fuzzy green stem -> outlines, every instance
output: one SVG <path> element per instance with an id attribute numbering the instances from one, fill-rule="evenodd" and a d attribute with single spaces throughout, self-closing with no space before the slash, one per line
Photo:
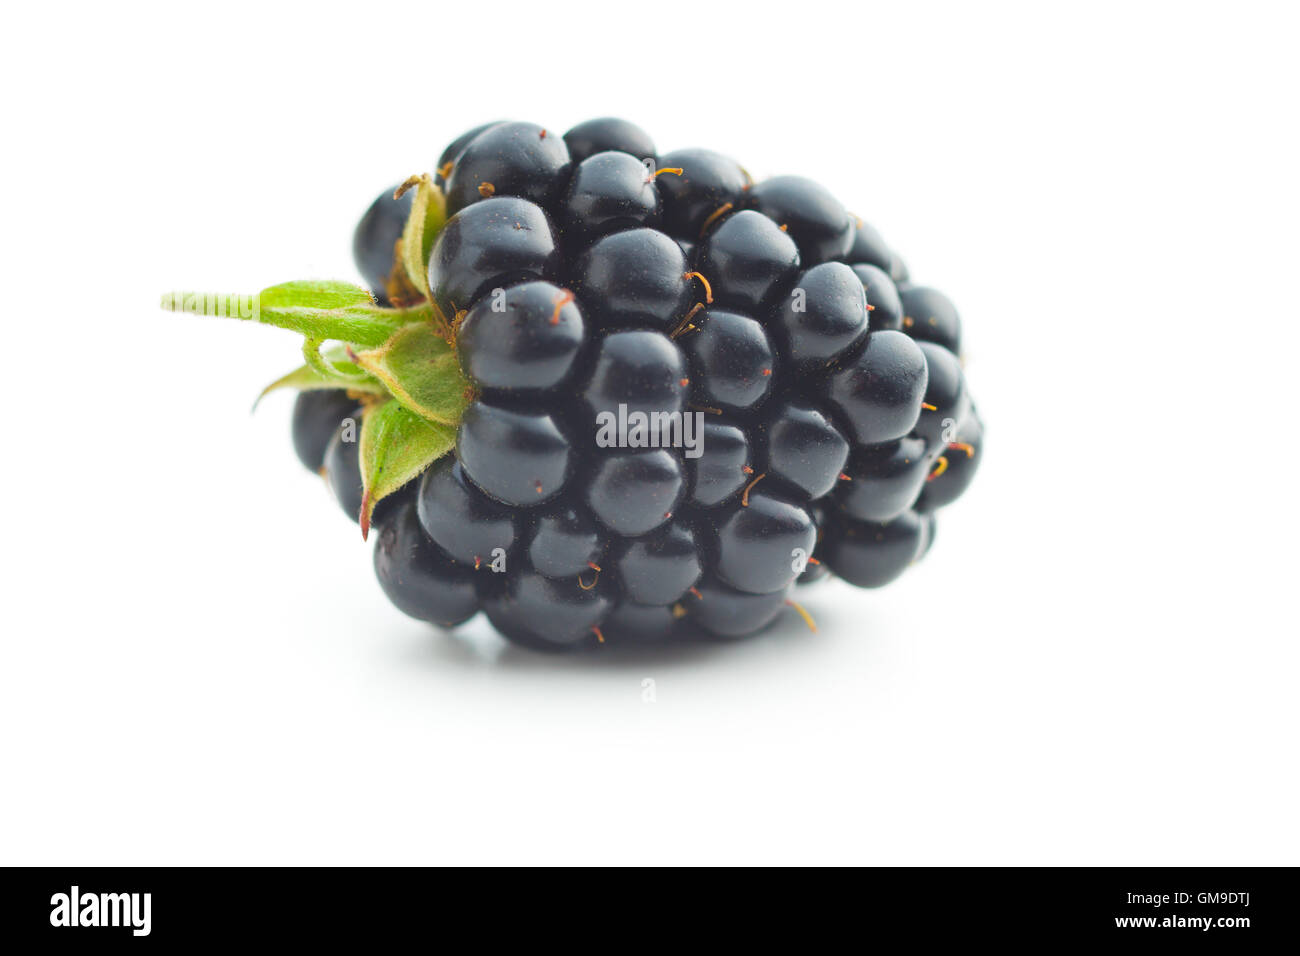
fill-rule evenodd
<path id="1" fill-rule="evenodd" d="M 363 347 L 381 346 L 397 329 L 411 322 L 432 317 L 427 303 L 400 309 L 392 309 L 379 306 L 369 299 L 324 305 L 299 304 L 314 301 L 303 297 L 290 298 L 284 295 L 269 295 L 271 289 L 253 296 L 178 291 L 165 294 L 161 301 L 162 308 L 168 311 L 249 321 L 294 331 L 309 339 L 343 341 Z"/>

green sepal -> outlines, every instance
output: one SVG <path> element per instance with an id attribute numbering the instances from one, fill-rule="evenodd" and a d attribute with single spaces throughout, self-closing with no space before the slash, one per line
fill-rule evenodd
<path id="1" fill-rule="evenodd" d="M 373 375 L 406 408 L 430 421 L 456 427 L 472 396 L 472 390 L 461 372 L 457 355 L 449 343 L 428 323 L 417 323 L 402 328 L 379 348 L 349 355 L 355 364 Z"/>
<path id="2" fill-rule="evenodd" d="M 398 198 L 410 188 L 416 190 L 400 244 L 400 252 L 406 280 L 421 296 L 428 299 L 430 292 L 428 282 L 428 264 L 435 240 L 446 221 L 446 202 L 444 194 L 427 173 L 421 173 L 407 179 L 394 193 Z M 400 296 L 393 301 L 401 301 Z"/>
<path id="3" fill-rule="evenodd" d="M 362 347 L 375 347 L 383 344 L 403 325 L 420 319 L 432 320 L 432 308 L 426 303 L 402 309 L 386 308 L 377 305 L 368 291 L 352 284 L 333 281 L 297 281 L 270 287 L 255 295 L 184 292 L 173 292 L 162 295 L 161 307 L 169 311 L 250 321 L 295 331 L 309 339 L 342 341 Z"/>
<path id="4" fill-rule="evenodd" d="M 363 496 L 360 521 L 363 538 L 367 538 L 374 509 L 378 502 L 421 474 L 435 461 L 453 449 L 457 432 L 454 426 L 428 421 L 392 399 L 367 406 L 362 419 L 359 454 L 363 485 Z"/>
<path id="5" fill-rule="evenodd" d="M 369 394 L 384 395 L 387 391 L 380 382 L 350 361 L 345 346 L 333 346 L 323 350 L 323 354 L 337 374 L 326 375 L 309 365 L 303 365 L 276 380 L 263 389 L 254 405 L 271 392 L 286 388 L 302 391 L 329 389 L 345 389 Z"/>

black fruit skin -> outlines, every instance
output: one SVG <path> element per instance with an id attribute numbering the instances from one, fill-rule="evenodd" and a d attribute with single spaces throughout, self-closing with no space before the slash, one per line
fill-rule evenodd
<path id="1" fill-rule="evenodd" d="M 728 216 L 705 237 L 696 251 L 696 267 L 711 282 L 715 304 L 722 308 L 730 308 L 746 314 L 764 314 L 777 298 L 786 294 L 797 276 L 801 261 L 796 243 L 770 219 L 756 211 L 746 210 Z"/>
<path id="2" fill-rule="evenodd" d="M 643 605 L 624 599 L 610 611 L 601 627 L 605 640 L 612 644 L 652 642 L 657 643 L 666 642 L 681 638 L 689 639 L 682 624 L 682 620 L 671 605 Z"/>
<path id="3" fill-rule="evenodd" d="M 433 465 L 420 477 L 417 494 L 419 520 L 426 534 L 454 559 L 474 566 L 477 570 L 494 559 L 494 553 L 498 548 L 509 558 L 520 536 L 520 518 L 515 511 L 495 501 L 471 483 L 458 462 L 448 455 Z"/>
<path id="4" fill-rule="evenodd" d="M 445 627 L 453 627 L 472 617 L 479 608 L 473 569 L 452 559 L 429 540 L 419 523 L 414 496 L 405 496 L 380 530 L 374 552 L 374 564 L 377 577 L 385 594 L 394 605 L 409 616 Z"/>
<path id="5" fill-rule="evenodd" d="M 448 220 L 435 244 L 429 267 L 428 281 L 436 304 L 449 319 L 473 307 L 480 297 L 496 287 L 505 287 L 520 281 L 551 278 L 560 270 L 561 254 L 551 220 L 541 207 L 522 199 L 502 197 L 476 203 Z"/>
<path id="6" fill-rule="evenodd" d="M 360 438 L 362 418 L 359 412 L 341 420 L 335 430 L 325 451 L 322 468 L 326 482 L 344 513 L 353 521 L 359 524 L 364 492 L 359 460 Z M 409 484 L 377 502 L 370 523 L 376 527 L 382 526 L 390 513 L 410 487 Z"/>
<path id="7" fill-rule="evenodd" d="M 954 306 L 941 292 L 913 284 L 905 264 L 876 231 L 815 182 L 788 175 L 755 183 L 738 162 L 709 150 L 683 149 L 660 155 L 647 133 L 622 119 L 603 118 L 579 124 L 563 135 L 531 123 L 495 122 L 459 136 L 439 157 L 434 180 L 446 187 L 450 219 L 436 240 L 428 271 L 437 320 L 450 322 L 471 393 L 453 451 L 376 508 L 376 573 L 392 601 L 408 614 L 449 627 L 482 610 L 499 633 L 526 647 L 552 651 L 747 636 L 781 616 L 794 586 L 837 576 L 860 587 L 881 587 L 923 556 L 935 540 L 934 513 L 965 492 L 982 458 L 984 436 L 960 361 L 961 323 Z M 343 418 L 360 413 L 358 402 L 335 390 L 301 398 L 294 412 L 294 446 L 305 465 L 325 471 L 345 511 L 355 517 L 362 503 L 356 444 L 339 439 Z M 357 264 L 381 295 L 409 206 L 380 198 L 357 231 L 375 268 Z M 622 406 L 634 430 L 638 415 L 685 415 L 703 444 L 661 448 L 648 430 L 610 447 L 599 425 Z"/>
<path id="8" fill-rule="evenodd" d="M 829 522 L 820 554 L 833 573 L 854 585 L 867 588 L 881 587 L 896 579 L 911 564 L 922 556 L 932 531 L 932 519 L 911 510 L 888 522 L 882 523 L 859 522 L 844 515 Z"/>
<path id="9" fill-rule="evenodd" d="M 435 183 L 441 187 L 445 186 L 447 177 L 469 143 L 481 133 L 500 124 L 505 121 L 495 121 L 472 128 L 450 143 L 439 157 L 434 167 Z"/>
<path id="10" fill-rule="evenodd" d="M 569 377 L 586 341 L 584 320 L 576 300 L 571 293 L 548 281 L 530 281 L 505 289 L 500 297 L 490 294 L 480 299 L 465 317 L 457 333 L 457 348 L 464 373 L 481 388 L 515 395 L 542 391 L 557 387 Z"/>
<path id="11" fill-rule="evenodd" d="M 945 431 L 953 430 L 965 420 L 970 410 L 970 401 L 959 359 L 945 348 L 930 341 L 917 341 L 918 346 L 926 359 L 927 383 L 924 399 L 925 406 L 915 428 L 915 433 L 924 439 L 931 448 L 943 443 Z"/>
<path id="12" fill-rule="evenodd" d="M 737 638 L 755 634 L 772 623 L 787 604 L 789 589 L 763 594 L 756 594 L 740 591 L 715 578 L 707 577 L 696 586 L 700 594 L 699 600 L 690 600 L 683 604 L 691 621 L 718 638 Z"/>
<path id="13" fill-rule="evenodd" d="M 591 156 L 577 165 L 563 199 L 560 223 L 565 240 L 583 242 L 622 229 L 657 226 L 660 220 L 661 204 L 655 181 L 646 166 L 628 153 L 616 151 L 606 151 Z"/>
<path id="14" fill-rule="evenodd" d="M 825 188 L 806 178 L 795 176 L 778 176 L 757 183 L 746 194 L 743 201 L 744 208 L 757 210 L 785 228 L 798 247 L 802 264 L 807 267 L 840 259 L 848 254 L 855 237 L 854 222 L 845 209 Z"/>
<path id="15" fill-rule="evenodd" d="M 534 569 L 545 576 L 557 578 L 584 574 L 590 579 L 591 571 L 601 567 L 608 543 L 608 535 L 586 510 L 572 505 L 564 505 L 537 517 L 531 531 L 527 552 L 527 556 Z"/>
<path id="16" fill-rule="evenodd" d="M 611 449 L 597 464 L 586 485 L 587 503 L 598 519 L 615 534 L 625 536 L 642 536 L 670 520 L 681 496 L 684 483 L 681 466 L 677 458 L 667 450 L 624 451 Z"/>
<path id="17" fill-rule="evenodd" d="M 581 254 L 574 268 L 571 285 L 583 306 L 585 315 L 600 329 L 616 327 L 646 327 L 669 333 L 694 302 L 694 289 L 685 257 L 677 243 L 663 233 L 648 227 L 619 232 L 596 241 Z"/>
<path id="18" fill-rule="evenodd" d="M 568 150 L 560 135 L 535 124 L 518 122 L 505 122 L 483 131 L 468 143 L 456 161 L 446 183 L 447 213 L 453 215 L 471 205 L 496 196 L 516 196 L 547 207 L 563 190 L 571 164 Z"/>
<path id="19" fill-rule="evenodd" d="M 747 505 L 739 505 L 715 524 L 718 577 L 731 587 L 751 593 L 768 593 L 781 590 L 793 582 L 801 571 L 795 567 L 799 551 L 806 555 L 812 554 L 816 541 L 816 528 L 808 511 L 792 503 L 763 493 L 750 493 Z"/>
<path id="20" fill-rule="evenodd" d="M 930 287 L 910 286 L 899 291 L 904 313 L 903 330 L 919 341 L 928 341 L 940 345 L 956 355 L 961 355 L 961 322 L 955 306 L 944 294 Z"/>
<path id="21" fill-rule="evenodd" d="M 826 527 L 826 506 L 815 504 L 808 507 L 809 513 L 812 517 L 817 530 L 817 539 L 812 553 L 809 557 L 804 569 L 796 580 L 796 584 L 803 586 L 810 585 L 829 578 L 831 573 L 829 567 L 821 558 L 821 549 Z"/>
<path id="22" fill-rule="evenodd" d="M 907 436 L 898 440 L 855 450 L 846 470 L 849 480 L 839 483 L 835 497 L 844 513 L 860 521 L 873 522 L 886 522 L 898 517 L 917 501 L 937 454 L 929 455 L 926 441 L 918 437 Z"/>
<path id="23" fill-rule="evenodd" d="M 870 264 L 889 274 L 894 257 L 892 253 L 877 230 L 869 224 L 858 221 L 855 227 L 853 238 L 848 251 L 841 260 L 850 264 Z"/>
<path id="24" fill-rule="evenodd" d="M 774 379 L 775 358 L 766 333 L 760 323 L 749 317 L 719 309 L 709 309 L 699 315 L 699 329 L 683 336 L 680 340 L 689 362 L 690 376 L 696 401 L 710 407 L 716 407 L 725 412 L 744 411 L 758 406 L 771 390 Z"/>
<path id="25" fill-rule="evenodd" d="M 805 271 L 800 275 L 787 295 L 782 298 L 770 324 L 784 355 L 794 355 L 795 372 L 802 374 L 823 370 L 837 359 L 858 347 L 867 337 L 869 325 L 867 306 L 868 299 L 863 283 L 853 268 L 840 263 L 823 263 Z M 870 323 L 874 327 L 874 312 Z"/>
<path id="26" fill-rule="evenodd" d="M 690 481 L 690 503 L 700 508 L 716 506 L 739 494 L 755 473 L 751 465 L 751 452 L 745 430 L 737 424 L 721 420 L 704 422 L 701 446 L 702 453 L 696 458 L 687 457 L 685 462 Z"/>
<path id="27" fill-rule="evenodd" d="M 588 589 L 577 580 L 548 578 L 526 567 L 505 576 L 505 581 L 500 583 L 481 577 L 480 598 L 483 609 L 496 629 L 511 640 L 534 649 L 554 651 L 570 650 L 599 641 L 596 629 L 609 613 L 614 600 L 600 581 Z"/>
<path id="28" fill-rule="evenodd" d="M 409 191 L 400 198 L 394 198 L 396 185 L 378 196 L 358 223 L 353 236 L 353 257 L 358 270 L 372 293 L 381 304 L 388 303 L 388 284 L 395 266 L 395 244 L 402 234 L 411 209 L 414 193 Z"/>
<path id="29" fill-rule="evenodd" d="M 647 535 L 621 544 L 614 563 L 625 599 L 644 605 L 669 605 L 682 598 L 699 578 L 702 568 L 695 532 L 690 525 L 680 520 L 674 521 Z"/>
<path id="30" fill-rule="evenodd" d="M 869 314 L 870 331 L 903 330 L 903 308 L 899 292 L 894 282 L 887 273 L 872 264 L 855 264 L 852 269 L 864 288 Z"/>
<path id="31" fill-rule="evenodd" d="M 922 513 L 930 513 L 953 502 L 964 493 L 971 483 L 982 459 L 984 439 L 982 424 L 977 415 L 973 414 L 958 430 L 955 443 L 944 448 L 941 452 L 947 463 L 942 472 L 931 471 L 916 502 L 915 508 Z"/>
<path id="32" fill-rule="evenodd" d="M 830 377 L 828 397 L 851 425 L 857 443 L 865 445 L 877 444 L 902 437 L 914 428 L 922 412 L 922 402 L 927 382 L 927 365 L 921 349 L 907 336 L 900 332 L 885 331 L 869 335 L 866 349 L 853 362 Z"/>
<path id="33" fill-rule="evenodd" d="M 687 365 L 681 351 L 667 336 L 648 330 L 612 332 L 601 341 L 592 364 L 592 373 L 582 392 L 582 398 L 594 423 L 595 417 L 604 412 L 617 416 L 619 405 L 626 405 L 628 413 L 677 412 L 684 407 L 688 391 Z"/>
<path id="34" fill-rule="evenodd" d="M 663 203 L 665 229 L 676 238 L 691 241 L 698 240 L 707 220 L 726 204 L 736 205 L 752 181 L 740 165 L 719 153 L 701 149 L 683 149 L 660 157 L 659 168 L 663 170 L 682 169 L 680 174 L 665 172 L 657 177 Z"/>
<path id="35" fill-rule="evenodd" d="M 359 523 L 364 491 L 359 463 L 359 440 L 362 420 L 359 414 L 352 418 L 345 419 L 337 425 L 324 454 L 323 469 L 327 484 L 344 512 L 350 519 Z"/>
<path id="36" fill-rule="evenodd" d="M 654 143 L 646 132 L 639 127 L 627 121 L 611 117 L 604 117 L 579 123 L 564 134 L 564 140 L 573 162 L 579 163 L 596 154 L 607 151 L 618 151 L 626 153 L 638 160 L 652 159 L 656 156 Z"/>
<path id="37" fill-rule="evenodd" d="M 529 506 L 549 500 L 561 492 L 571 470 L 571 449 L 569 441 L 552 416 L 546 413 L 508 409 L 476 399 L 466 410 L 457 433 L 456 454 L 466 474 L 478 488 L 507 505 Z"/>
<path id="38" fill-rule="evenodd" d="M 296 399 L 292 414 L 291 432 L 294 449 L 303 466 L 313 472 L 319 472 L 323 466 L 326 449 L 343 419 L 353 415 L 360 421 L 360 404 L 341 389 L 320 389 L 300 392 Z"/>
<path id="39" fill-rule="evenodd" d="M 821 409 L 803 401 L 797 400 L 786 402 L 771 410 L 763 428 L 764 461 L 763 468 L 764 480 L 779 486 L 798 500 L 807 501 L 820 498 L 830 493 L 838 484 L 850 452 L 849 442 Z"/>

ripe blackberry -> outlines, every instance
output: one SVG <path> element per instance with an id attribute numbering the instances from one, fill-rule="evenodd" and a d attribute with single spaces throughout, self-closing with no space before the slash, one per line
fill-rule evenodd
<path id="1" fill-rule="evenodd" d="M 293 409 L 293 442 L 303 465 L 323 472 L 345 512 L 378 529 L 373 561 L 382 589 L 402 612 L 451 627 L 481 610 L 503 636 L 533 649 L 570 650 L 612 643 L 745 637 L 769 625 L 789 605 L 792 586 L 837 577 L 863 588 L 885 585 L 922 557 L 935 540 L 935 513 L 966 491 L 983 456 L 984 434 L 961 364 L 961 320 L 944 294 L 912 283 L 903 261 L 876 232 L 818 184 L 791 175 L 755 182 L 735 160 L 704 149 L 659 153 L 646 132 L 623 120 L 604 117 L 563 133 L 530 123 L 498 121 L 468 131 L 444 149 L 433 172 L 407 180 L 400 199 L 387 191 L 362 218 L 353 241 L 358 267 L 375 297 L 341 283 L 294 283 L 264 291 L 260 321 L 292 328 L 307 337 L 308 364 L 276 384 L 306 388 Z"/>

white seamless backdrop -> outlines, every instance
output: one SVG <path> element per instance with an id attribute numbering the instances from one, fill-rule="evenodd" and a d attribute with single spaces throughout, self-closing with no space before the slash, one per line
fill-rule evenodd
<path id="1" fill-rule="evenodd" d="M 1296 445 L 1293 433 L 1299 206 L 1294 9 L 1281 4 L 917 4 L 605 5 L 454 5 L 229 3 L 217 10 L 160 4 L 30 6 L 5 15 L 3 199 L 8 407 L 0 690 L 0 864 L 552 862 L 675 863 L 1296 864 Z M 795 171 L 821 180 L 903 252 L 918 279 L 946 289 L 965 316 L 969 379 L 988 427 L 986 462 L 969 494 L 941 516 L 935 550 L 893 587 L 868 593 L 831 583 L 802 594 L 821 629 L 811 634 L 792 613 L 760 640 L 677 651 L 546 658 L 509 648 L 478 621 L 449 637 L 402 617 L 377 590 L 366 545 L 288 447 L 286 396 L 248 413 L 259 387 L 298 361 L 292 335 L 158 311 L 157 294 L 176 287 L 248 292 L 292 277 L 352 277 L 350 229 L 378 190 L 422 168 L 463 128 L 504 115 L 563 128 L 608 113 L 633 119 L 665 149 L 696 144 L 731 153 L 759 176 Z"/>

